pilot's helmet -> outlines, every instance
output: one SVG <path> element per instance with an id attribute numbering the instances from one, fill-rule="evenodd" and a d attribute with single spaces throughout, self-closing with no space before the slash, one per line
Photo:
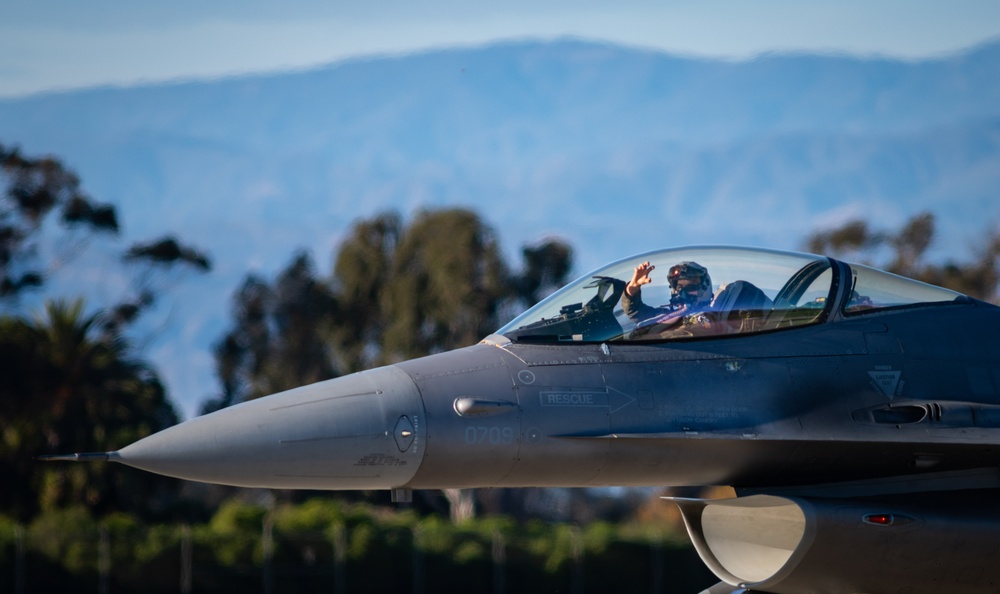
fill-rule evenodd
<path id="1" fill-rule="evenodd" d="M 706 304 L 712 300 L 712 282 L 707 268 L 691 261 L 685 261 L 670 267 L 668 274 L 668 282 L 671 288 L 671 304 L 678 305 Z"/>

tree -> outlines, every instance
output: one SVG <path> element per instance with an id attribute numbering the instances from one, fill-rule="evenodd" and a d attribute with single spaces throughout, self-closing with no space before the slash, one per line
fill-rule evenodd
<path id="1" fill-rule="evenodd" d="M 54 211 L 59 211 L 59 221 L 69 232 L 83 229 L 102 234 L 117 234 L 119 227 L 117 214 L 113 206 L 96 203 L 81 191 L 78 177 L 53 157 L 31 158 L 23 156 L 17 148 L 7 149 L 0 143 L 0 181 L 4 182 L 5 190 L 0 196 L 0 299 L 11 300 L 29 288 L 42 286 L 49 272 L 40 260 L 40 246 L 42 231 Z M 64 243 L 61 259 L 67 259 L 80 249 L 78 240 Z"/>
<path id="2" fill-rule="evenodd" d="M 815 232 L 807 238 L 806 249 L 811 252 L 822 253 L 870 264 L 894 273 L 955 290 L 976 298 L 994 302 L 999 300 L 998 287 L 1000 280 L 1000 230 L 992 231 L 981 241 L 972 261 L 964 263 L 949 260 L 942 264 L 925 263 L 926 250 L 933 244 L 935 229 L 934 218 L 931 213 L 921 213 L 914 216 L 897 232 L 874 231 L 862 220 L 850 221 L 835 229 Z"/>
<path id="3" fill-rule="evenodd" d="M 565 282 L 572 265 L 572 247 L 554 238 L 522 248 L 523 268 L 514 273 L 503 260 L 497 235 L 473 212 L 461 208 L 421 211 L 409 225 L 403 226 L 399 216 L 388 212 L 356 223 L 337 251 L 331 286 L 342 309 L 330 336 L 345 373 L 473 344 Z"/>
<path id="4" fill-rule="evenodd" d="M 470 210 L 423 211 L 405 229 L 398 216 L 389 212 L 355 223 L 336 256 L 333 277 L 326 282 L 316 278 L 309 255 L 299 253 L 273 284 L 255 275 L 249 275 L 234 298 L 232 329 L 215 345 L 216 367 L 223 393 L 203 408 L 206 412 L 249 399 L 382 364 L 472 344 L 497 328 L 503 305 L 515 297 L 494 233 Z M 534 268 L 536 290 L 547 277 Z"/>
<path id="5" fill-rule="evenodd" d="M 51 465 L 39 467 L 32 459 L 42 453 L 114 450 L 178 422 L 156 372 L 132 350 L 125 331 L 158 299 L 171 279 L 191 268 L 204 272 L 211 268 L 207 256 L 172 237 L 137 243 L 106 265 L 120 267 L 122 278 L 131 281 L 132 292 L 85 315 L 83 298 L 57 298 L 48 300 L 43 314 L 32 321 L 22 310 L 21 294 L 30 289 L 37 289 L 79 255 L 93 238 L 116 236 L 120 227 L 115 207 L 95 202 L 82 191 L 79 178 L 54 157 L 30 158 L 0 145 L 0 308 L 8 313 L 0 316 L 0 444 L 0 466 L 9 486 L 0 493 L 0 504 L 25 519 L 37 511 L 72 502 L 84 502 L 99 513 L 113 508 L 149 512 L 166 504 L 156 495 L 163 492 L 163 480 L 102 465 Z M 59 228 L 51 228 L 55 213 Z"/>
<path id="6" fill-rule="evenodd" d="M 211 270 L 210 260 L 205 254 L 192 247 L 182 245 L 172 236 L 166 236 L 152 241 L 135 243 L 123 254 L 122 259 L 130 269 L 131 275 L 130 290 L 119 303 L 111 307 L 103 319 L 104 330 L 113 335 L 123 331 L 140 317 L 142 313 L 151 308 L 160 296 L 188 270 L 193 269 L 204 273 Z"/>
<path id="7" fill-rule="evenodd" d="M 460 209 L 421 211 L 402 234 L 382 289 L 387 298 L 383 314 L 388 321 L 382 341 L 382 359 L 387 362 L 403 360 L 474 344 L 499 326 L 498 315 L 502 304 L 509 294 L 507 283 L 508 275 L 495 234 L 472 212 Z"/>
<path id="8" fill-rule="evenodd" d="M 273 286 L 257 276 L 249 275 L 234 297 L 234 325 L 215 346 L 216 370 L 223 388 L 220 396 L 204 405 L 202 411 L 206 413 L 243 401 L 332 378 L 338 375 L 331 346 L 326 339 L 331 324 L 337 316 L 338 305 L 328 287 L 316 278 L 311 259 L 304 253 L 299 253 L 279 275 Z"/>
<path id="9" fill-rule="evenodd" d="M 331 340 L 337 347 L 344 372 L 355 372 L 375 366 L 381 361 L 382 344 L 389 318 L 390 296 L 384 289 L 392 280 L 390 274 L 394 269 L 394 257 L 403 231 L 400 217 L 393 213 L 382 213 L 369 220 L 357 221 L 337 252 L 331 285 L 345 315 L 340 315 L 331 329 Z"/>
<path id="10" fill-rule="evenodd" d="M 147 364 L 131 355 L 127 339 L 100 333 L 100 313 L 84 314 L 82 299 L 71 300 L 47 302 L 44 316 L 32 321 L 21 318 L 0 318 L 0 354 L 4 365 L 0 401 L 3 423 L 3 473 L 10 481 L 0 496 L 3 507 L 26 519 L 41 509 L 48 509 L 72 502 L 83 502 L 99 512 L 114 509 L 148 512 L 158 503 L 156 493 L 164 488 L 165 480 L 117 472 L 106 465 L 37 465 L 32 458 L 39 453 L 70 451 L 111 451 L 176 423 L 177 417 L 155 372 Z"/>
<path id="11" fill-rule="evenodd" d="M 0 196 L 0 305 L 14 312 L 17 299 L 25 290 L 40 288 L 51 274 L 79 256 L 94 237 L 118 236 L 120 219 L 114 205 L 98 203 L 83 193 L 78 176 L 53 157 L 30 158 L 23 156 L 17 148 L 7 150 L 0 143 L 0 179 L 5 189 Z M 101 317 L 107 331 L 114 334 L 133 322 L 152 305 L 169 284 L 163 280 L 191 268 L 204 272 L 211 270 L 210 258 L 193 247 L 184 245 L 171 235 L 156 240 L 135 243 L 122 254 L 122 261 L 131 268 L 131 292 L 109 308 L 113 313 Z M 62 233 L 46 233 L 45 229 L 57 211 Z"/>
<path id="12" fill-rule="evenodd" d="M 533 246 L 526 246 L 521 250 L 524 263 L 522 272 L 511 279 L 511 286 L 522 307 L 529 307 L 566 283 L 568 275 L 572 267 L 573 249 L 567 244 L 557 239 L 549 238 Z"/>

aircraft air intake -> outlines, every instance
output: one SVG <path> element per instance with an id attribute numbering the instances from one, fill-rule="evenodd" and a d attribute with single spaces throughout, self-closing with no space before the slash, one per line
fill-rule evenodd
<path id="1" fill-rule="evenodd" d="M 995 535 L 1000 526 L 1000 512 L 995 504 L 996 492 L 984 489 L 974 497 L 964 496 L 961 509 L 949 504 L 951 493 L 917 494 L 886 499 L 830 499 L 752 495 L 734 499 L 712 500 L 669 498 L 680 507 L 689 534 L 702 560 L 724 582 L 735 587 L 775 594 L 799 594 L 803 592 L 896 592 L 903 583 L 911 594 L 937 594 L 941 592 L 992 593 L 1000 581 L 1000 569 L 994 559 Z"/>

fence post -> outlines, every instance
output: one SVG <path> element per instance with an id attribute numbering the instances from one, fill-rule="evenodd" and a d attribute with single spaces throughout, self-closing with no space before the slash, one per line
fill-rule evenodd
<path id="1" fill-rule="evenodd" d="M 20 525 L 15 525 L 14 529 L 15 543 L 15 594 L 24 594 L 25 584 L 25 529 Z"/>
<path id="2" fill-rule="evenodd" d="M 663 592 L 664 586 L 664 566 L 663 551 L 662 534 L 658 531 L 652 535 L 651 543 L 651 569 L 652 573 L 651 578 L 651 594 L 659 594 Z"/>
<path id="3" fill-rule="evenodd" d="M 505 571 L 506 559 L 505 540 L 503 535 L 499 528 L 494 528 L 492 534 L 492 550 L 493 572 L 493 594 L 503 594 L 505 591 Z"/>
<path id="4" fill-rule="evenodd" d="M 423 594 L 425 584 L 424 567 L 424 559 L 422 547 L 422 537 L 420 525 L 415 525 L 412 529 L 412 558 L 413 594 Z"/>
<path id="5" fill-rule="evenodd" d="M 102 524 L 99 528 L 98 562 L 99 582 L 99 590 L 100 594 L 109 594 L 110 588 L 109 579 L 110 581 L 110 569 L 111 567 L 109 533 L 107 527 Z"/>
<path id="6" fill-rule="evenodd" d="M 334 579 L 334 594 L 346 594 L 346 553 L 347 549 L 346 528 L 343 523 L 337 522 L 334 527 L 333 532 Z"/>
<path id="7" fill-rule="evenodd" d="M 580 530 L 577 526 L 573 526 L 570 532 L 571 547 L 573 563 L 571 579 L 571 587 L 570 591 L 574 594 L 582 594 L 584 591 L 584 547 Z"/>
<path id="8" fill-rule="evenodd" d="M 274 509 L 275 499 L 269 491 L 267 498 L 267 511 L 264 516 L 262 530 L 262 551 L 263 557 L 262 588 L 264 594 L 273 594 L 273 543 Z"/>
<path id="9" fill-rule="evenodd" d="M 180 580 L 180 588 L 181 594 L 190 594 L 192 590 L 192 543 L 191 530 L 189 525 L 185 523 L 181 529 L 181 557 Z"/>

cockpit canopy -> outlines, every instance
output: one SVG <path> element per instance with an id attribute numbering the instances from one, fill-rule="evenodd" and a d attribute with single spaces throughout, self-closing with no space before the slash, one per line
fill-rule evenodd
<path id="1" fill-rule="evenodd" d="M 954 301 L 962 294 L 860 265 L 848 265 L 850 278 L 841 279 L 842 272 L 834 260 L 814 255 L 758 249 L 710 246 L 706 247 L 662 250 L 641 254 L 609 264 L 565 286 L 497 331 L 514 342 L 539 342 L 584 341 L 591 342 L 668 340 L 751 333 L 791 328 L 825 321 L 829 316 L 837 288 L 848 282 L 852 291 L 839 312 L 846 316 L 917 304 Z M 696 263 L 712 281 L 712 300 L 689 304 L 672 292 L 667 276 L 676 265 Z M 651 282 L 642 286 L 637 299 L 623 295 L 636 267 L 647 261 L 655 267 L 649 275 Z"/>

